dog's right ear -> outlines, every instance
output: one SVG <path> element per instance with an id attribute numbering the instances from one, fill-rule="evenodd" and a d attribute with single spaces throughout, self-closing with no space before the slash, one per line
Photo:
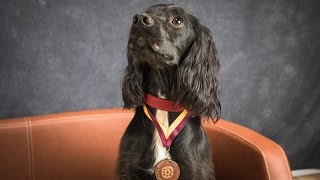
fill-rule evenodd
<path id="1" fill-rule="evenodd" d="M 128 64 L 125 70 L 125 73 L 123 77 L 122 84 L 122 98 L 124 103 L 123 107 L 128 109 L 131 108 L 135 108 L 142 105 L 144 96 L 142 85 L 143 81 L 143 72 L 140 67 L 138 61 L 134 58 L 128 55 Z"/>

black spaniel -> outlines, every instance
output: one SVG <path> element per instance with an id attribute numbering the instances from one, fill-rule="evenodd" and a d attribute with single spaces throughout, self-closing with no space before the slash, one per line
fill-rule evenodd
<path id="1" fill-rule="evenodd" d="M 160 4 L 148 8 L 145 12 L 136 14 L 133 18 L 133 22 L 129 36 L 127 56 L 128 62 L 122 82 L 122 93 L 125 108 L 135 108 L 135 115 L 122 137 L 117 165 L 117 174 L 120 179 L 138 180 L 147 179 L 162 179 L 215 180 L 215 175 L 210 146 L 201 123 L 203 119 L 215 121 L 219 119 L 221 112 L 218 90 L 218 75 L 220 67 L 216 48 L 210 30 L 201 24 L 193 15 L 189 14 L 182 8 L 173 4 L 167 5 Z"/>

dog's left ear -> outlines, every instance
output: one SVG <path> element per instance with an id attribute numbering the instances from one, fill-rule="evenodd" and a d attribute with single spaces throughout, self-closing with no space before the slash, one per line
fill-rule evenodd
<path id="1" fill-rule="evenodd" d="M 206 118 L 212 118 L 213 122 L 220 118 L 221 111 L 221 107 L 219 98 L 218 85 L 218 75 L 220 67 L 217 51 L 215 45 L 213 41 L 212 35 L 209 29 L 199 24 L 195 27 L 196 37 L 190 49 L 187 53 L 186 58 L 181 61 L 178 68 L 177 81 L 179 93 L 179 98 L 178 96 L 179 103 L 186 107 L 187 109 L 195 115 Z"/>

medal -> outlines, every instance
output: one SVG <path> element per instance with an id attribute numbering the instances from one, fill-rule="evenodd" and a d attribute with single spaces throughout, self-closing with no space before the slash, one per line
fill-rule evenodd
<path id="1" fill-rule="evenodd" d="M 177 163 L 173 161 L 168 159 L 163 159 L 165 160 L 162 160 L 156 165 L 155 170 L 155 175 L 157 179 L 158 180 L 177 180 L 180 174 L 180 169 Z"/>
<path id="2" fill-rule="evenodd" d="M 155 126 L 157 130 L 163 145 L 166 149 L 167 153 L 167 158 L 160 161 L 155 167 L 155 175 L 158 180 L 177 180 L 180 175 L 180 169 L 178 164 L 174 161 L 169 159 L 169 151 L 173 140 L 184 127 L 191 116 L 188 111 L 181 106 L 175 103 L 176 102 L 158 98 L 153 96 L 149 94 L 145 94 L 145 103 L 155 108 L 167 111 L 176 112 L 182 111 L 179 116 L 175 119 L 169 127 L 166 127 L 157 121 L 156 117 L 149 111 L 149 110 L 144 103 L 143 108 L 144 112 L 148 118 L 152 121 Z"/>

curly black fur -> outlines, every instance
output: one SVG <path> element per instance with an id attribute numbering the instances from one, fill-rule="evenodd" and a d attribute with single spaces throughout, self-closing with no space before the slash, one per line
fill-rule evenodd
<path id="1" fill-rule="evenodd" d="M 157 5 L 151 7 L 144 13 L 138 13 L 134 18 L 134 22 L 131 28 L 128 43 L 128 65 L 126 68 L 122 83 L 122 93 L 125 108 L 136 108 L 136 113 L 121 140 L 119 156 L 117 167 L 117 173 L 120 179 L 155 179 L 152 169 L 155 161 L 154 153 L 154 149 L 151 148 L 153 143 L 153 137 L 156 132 L 152 122 L 145 115 L 142 108 L 144 95 L 147 92 L 157 96 L 161 95 L 168 99 L 176 101 L 185 107 L 192 113 L 193 117 L 175 139 L 171 147 L 170 154 L 173 160 L 177 162 L 181 169 L 181 174 L 179 179 L 201 179 L 205 180 L 214 179 L 214 169 L 211 155 L 211 151 L 207 138 L 201 125 L 201 119 L 208 118 L 214 121 L 218 120 L 220 116 L 220 104 L 218 92 L 218 74 L 220 66 L 216 49 L 211 33 L 209 29 L 201 25 L 195 17 L 187 13 L 180 7 L 173 5 Z M 173 25 L 173 18 L 177 18 L 184 23 L 180 26 Z M 178 113 L 169 113 L 169 125 L 175 118 Z M 156 109 L 151 110 L 156 113 Z"/>

